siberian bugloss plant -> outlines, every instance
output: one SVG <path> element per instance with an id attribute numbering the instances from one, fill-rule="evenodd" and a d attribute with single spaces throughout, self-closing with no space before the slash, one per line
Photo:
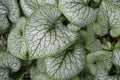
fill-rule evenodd
<path id="1" fill-rule="evenodd" d="M 120 80 L 120 0 L 0 0 L 0 80 Z"/>

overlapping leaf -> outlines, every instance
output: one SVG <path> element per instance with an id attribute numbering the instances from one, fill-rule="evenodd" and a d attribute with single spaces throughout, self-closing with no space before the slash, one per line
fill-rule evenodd
<path id="1" fill-rule="evenodd" d="M 85 26 L 90 23 L 95 21 L 96 17 L 96 11 L 90 7 L 89 8 L 88 4 L 90 0 L 59 0 L 59 7 L 62 12 L 68 20 L 74 24 L 78 25 L 82 27 Z"/>
<path id="2" fill-rule="evenodd" d="M 12 80 L 9 76 L 10 72 L 17 72 L 20 68 L 21 64 L 19 60 L 11 55 L 7 52 L 0 52 L 0 80 Z"/>
<path id="3" fill-rule="evenodd" d="M 0 0 L 0 31 L 2 31 L 2 32 L 8 28 L 9 26 L 9 21 L 10 19 L 10 22 L 15 23 L 16 23 L 20 15 L 19 6 L 18 8 L 17 0 Z M 8 19 L 9 19 L 9 20 L 8 20 Z"/>
<path id="4" fill-rule="evenodd" d="M 64 20 L 62 16 L 61 18 L 61 14 L 58 9 L 54 6 L 50 5 L 45 5 L 47 6 L 42 7 L 35 12 L 30 18 L 30 19 L 27 24 L 26 31 L 26 40 L 28 44 L 29 50 L 29 55 L 30 59 L 45 57 L 55 55 L 53 54 L 57 54 L 61 52 L 67 48 L 76 41 L 77 37 L 77 33 L 74 31 L 73 31 L 66 27 L 67 26 L 63 24 Z"/>
<path id="5" fill-rule="evenodd" d="M 35 8 L 39 8 L 39 7 L 44 5 L 47 4 L 51 4 L 57 6 L 57 1 L 55 0 L 21 0 L 21 6 L 23 11 L 26 17 L 27 15 L 27 17 L 29 16 L 37 9 Z"/>
<path id="6" fill-rule="evenodd" d="M 61 52 L 63 53 L 52 57 L 46 58 L 45 62 L 46 66 L 46 71 L 49 76 L 55 79 L 65 80 L 75 76 L 76 75 L 83 70 L 85 63 L 85 52 L 82 46 L 78 44 L 73 46 L 72 46 L 66 50 L 67 51 Z"/>
<path id="7" fill-rule="evenodd" d="M 92 53 L 87 55 L 87 60 L 88 66 L 90 70 L 90 71 L 93 75 L 97 75 L 98 72 L 103 70 L 104 71 L 108 72 L 110 69 L 112 65 L 112 53 L 107 51 L 98 51 L 94 53 Z"/>
<path id="8" fill-rule="evenodd" d="M 36 67 L 32 67 L 30 71 L 30 75 L 32 80 L 53 80 L 55 79 L 51 79 L 46 73 L 41 71 L 37 68 Z M 43 66 L 41 64 L 38 65 Z"/>
<path id="9" fill-rule="evenodd" d="M 20 18 L 13 30 L 10 32 L 8 39 L 8 49 L 12 55 L 13 55 L 21 59 L 25 59 L 24 60 L 26 59 L 27 49 L 24 38 L 24 28 L 26 24 L 26 19 L 22 17 L 23 18 Z"/>
<path id="10" fill-rule="evenodd" d="M 116 4 L 113 4 L 110 2 L 106 0 L 103 0 L 101 6 L 100 5 L 100 10 L 98 16 L 98 23 L 101 23 L 104 27 L 108 27 L 110 30 L 110 32 L 111 36 L 116 37 L 118 37 L 120 34 L 120 7 L 115 5 Z"/>

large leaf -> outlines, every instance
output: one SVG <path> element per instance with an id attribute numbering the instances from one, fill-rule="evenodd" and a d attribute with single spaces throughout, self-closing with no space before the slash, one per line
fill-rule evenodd
<path id="1" fill-rule="evenodd" d="M 101 6 L 100 5 L 100 10 L 98 16 L 98 23 L 101 23 L 104 27 L 108 27 L 110 30 L 110 32 L 111 36 L 116 37 L 118 37 L 120 34 L 120 7 L 114 4 L 113 4 L 106 0 L 103 0 Z"/>
<path id="2" fill-rule="evenodd" d="M 26 40 L 28 44 L 29 50 L 29 55 L 30 59 L 45 57 L 55 55 L 53 54 L 57 54 L 61 52 L 67 48 L 76 41 L 77 37 L 77 33 L 74 31 L 73 31 L 66 27 L 67 26 L 63 24 L 63 23 L 65 19 L 64 20 L 62 16 L 61 18 L 61 14 L 58 9 L 54 6 L 50 5 L 45 5 L 47 6 L 42 7 L 35 12 L 30 18 L 30 19 L 27 24 L 26 31 Z"/>
<path id="3" fill-rule="evenodd" d="M 35 10 L 41 6 L 44 6 L 46 4 L 51 4 L 57 6 L 57 4 L 56 0 L 20 0 L 20 3 L 23 11 L 25 15 L 25 16 L 29 17 Z"/>
<path id="4" fill-rule="evenodd" d="M 108 51 L 98 51 L 94 53 L 92 53 L 87 55 L 87 64 L 90 70 L 90 71 L 93 75 L 97 75 L 98 72 L 103 70 L 107 72 L 109 71 L 112 65 L 112 53 Z"/>
<path id="5" fill-rule="evenodd" d="M 55 79 L 65 80 L 69 78 L 73 77 L 83 70 L 85 63 L 85 52 L 83 48 L 83 47 L 78 44 L 70 47 L 61 54 L 51 57 L 49 57 L 45 59 L 46 69 L 47 74 L 51 77 Z"/>
<path id="6" fill-rule="evenodd" d="M 65 16 L 68 20 L 74 24 L 78 25 L 82 27 L 85 26 L 90 23 L 95 21 L 96 17 L 96 11 L 90 7 L 88 6 L 89 0 L 59 0 L 59 7 L 61 11 Z"/>
<path id="7" fill-rule="evenodd" d="M 0 80 L 12 80 L 9 76 L 10 73 L 12 72 L 16 72 L 20 69 L 21 65 L 20 61 L 16 58 L 11 55 L 7 52 L 0 52 Z"/>
<path id="8" fill-rule="evenodd" d="M 2 30 L 6 30 L 9 27 L 9 20 L 14 23 L 16 23 L 17 20 L 17 21 L 20 15 L 19 7 L 18 7 L 17 0 L 0 0 L 0 30 L 2 31 Z M 10 19 L 8 20 L 8 19 Z"/>
<path id="9" fill-rule="evenodd" d="M 12 31 L 10 33 L 8 39 L 8 45 L 7 43 L 8 47 L 7 45 L 9 51 L 10 51 L 11 54 L 21 59 L 24 59 L 25 61 L 26 57 L 27 49 L 24 38 L 24 28 L 26 24 L 26 19 L 23 17 L 19 19 L 16 25 Z"/>

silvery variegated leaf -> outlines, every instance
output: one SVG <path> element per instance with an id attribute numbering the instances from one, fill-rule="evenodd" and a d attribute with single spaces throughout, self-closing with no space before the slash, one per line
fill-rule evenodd
<path id="1" fill-rule="evenodd" d="M 30 59 L 41 58 L 54 55 L 55 54 L 57 54 L 61 52 L 66 49 L 76 41 L 77 37 L 78 34 L 73 29 L 73 31 L 68 28 L 67 27 L 67 26 L 63 24 L 64 20 L 62 16 L 61 18 L 61 12 L 54 6 L 50 5 L 46 5 L 46 6 L 39 8 L 29 19 L 28 24 L 27 22 L 26 33 L 26 39 L 29 49 L 29 55 Z"/>
<path id="2" fill-rule="evenodd" d="M 113 52 L 113 64 L 119 67 L 120 67 L 120 49 L 115 49 Z"/>
<path id="3" fill-rule="evenodd" d="M 90 71 L 93 75 L 97 75 L 98 72 L 103 70 L 104 71 L 108 72 L 110 69 L 112 65 L 112 53 L 108 51 L 96 51 L 98 52 L 88 54 L 87 57 L 87 63 L 88 67 L 90 70 Z"/>
<path id="4" fill-rule="evenodd" d="M 73 45 L 61 53 L 61 54 L 46 58 L 45 61 L 46 67 L 46 71 L 49 76 L 55 79 L 62 80 L 66 79 L 64 80 L 66 80 L 73 77 L 82 71 L 84 67 L 85 63 L 85 52 L 82 46 L 78 44 L 77 45 Z"/>
<path id="5" fill-rule="evenodd" d="M 120 0 L 108 0 L 111 2 L 119 6 L 120 6 Z"/>
<path id="6" fill-rule="evenodd" d="M 82 28 L 80 26 L 76 26 L 76 25 L 70 23 L 70 24 L 67 25 L 68 28 L 75 31 L 78 31 Z"/>
<path id="7" fill-rule="evenodd" d="M 27 52 L 27 48 L 24 38 L 24 28 L 26 24 L 26 20 L 23 16 L 22 18 L 20 18 L 15 26 L 11 31 L 8 37 L 7 45 L 8 49 L 12 55 L 13 55 L 21 59 L 24 59 L 25 61 Z"/>
<path id="8" fill-rule="evenodd" d="M 94 80 L 120 80 L 120 78 L 119 74 L 115 75 L 117 74 L 113 75 L 109 75 L 109 72 L 102 71 L 100 72 L 96 75 L 96 79 Z"/>
<path id="9" fill-rule="evenodd" d="M 82 27 L 83 27 L 89 24 L 90 23 L 95 21 L 96 17 L 96 11 L 92 8 L 88 6 L 88 4 L 90 0 L 59 0 L 59 7 L 61 11 L 68 20 L 72 23 L 76 25 L 78 25 Z"/>
<path id="10" fill-rule="evenodd" d="M 110 35 L 113 37 L 118 37 L 120 34 L 120 7 L 106 0 L 103 0 L 100 6 L 100 10 L 98 16 L 98 23 L 101 23 L 104 27 L 108 27 L 110 30 Z"/>
<path id="11" fill-rule="evenodd" d="M 51 4 L 57 6 L 57 0 L 20 0 L 20 3 L 23 11 L 25 15 L 25 16 L 29 17 L 35 10 L 41 6 L 43 6 L 47 4 Z"/>
<path id="12" fill-rule="evenodd" d="M 11 55 L 7 52 L 0 52 L 0 80 L 11 80 L 13 79 L 9 77 L 9 74 L 12 72 L 16 72 L 20 69 L 21 65 L 21 62 L 19 61 L 20 60 Z"/>
<path id="13" fill-rule="evenodd" d="M 9 21 L 10 19 L 10 22 L 15 23 L 16 23 L 20 15 L 19 6 L 18 8 L 17 0 L 0 0 L 0 30 L 1 32 L 6 30 L 9 26 Z M 8 19 L 9 19 L 9 20 L 8 20 Z"/>

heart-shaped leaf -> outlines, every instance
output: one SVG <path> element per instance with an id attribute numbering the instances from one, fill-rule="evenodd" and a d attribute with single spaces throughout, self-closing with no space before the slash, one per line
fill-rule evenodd
<path id="1" fill-rule="evenodd" d="M 96 51 L 98 52 L 88 54 L 87 57 L 87 64 L 90 70 L 90 71 L 93 75 L 97 75 L 98 72 L 103 70 L 107 72 L 109 71 L 112 65 L 112 53 L 108 51 Z"/>
<path id="2" fill-rule="evenodd" d="M 55 54 L 57 54 L 61 52 L 67 48 L 75 42 L 77 38 L 77 34 L 76 31 L 73 31 L 68 28 L 67 27 L 67 26 L 63 24 L 64 20 L 62 16 L 61 18 L 61 14 L 58 9 L 54 6 L 50 5 L 46 5 L 46 6 L 39 8 L 30 18 L 27 24 L 26 31 L 26 40 L 28 44 L 29 50 L 29 55 L 30 59 L 32 59 L 44 57 L 51 56 Z"/>
<path id="3" fill-rule="evenodd" d="M 49 57 L 45 59 L 46 69 L 47 74 L 51 77 L 55 79 L 65 80 L 75 76 L 76 75 L 83 70 L 85 63 L 85 52 L 82 46 L 78 44 L 77 45 L 73 45 L 63 52 L 61 52 L 63 53 L 52 57 Z"/>
<path id="4" fill-rule="evenodd" d="M 78 25 L 82 27 L 85 26 L 90 23 L 95 21 L 96 17 L 96 11 L 90 7 L 89 8 L 88 4 L 90 0 L 59 0 L 59 7 L 61 11 L 70 22 L 76 25 Z"/>
<path id="5" fill-rule="evenodd" d="M 13 55 L 21 59 L 24 59 L 25 61 L 27 52 L 27 47 L 25 43 L 24 36 L 24 28 L 26 24 L 26 19 L 23 17 L 19 19 L 16 25 L 12 31 L 10 33 L 8 38 L 8 42 L 7 46 L 8 44 L 8 49 L 12 55 Z"/>
<path id="6" fill-rule="evenodd" d="M 100 10 L 98 16 L 98 23 L 101 23 L 105 28 L 107 26 L 110 30 L 110 35 L 113 37 L 118 37 L 120 34 L 120 7 L 114 4 L 113 4 L 110 2 L 106 0 L 103 0 L 101 6 L 100 5 Z"/>

